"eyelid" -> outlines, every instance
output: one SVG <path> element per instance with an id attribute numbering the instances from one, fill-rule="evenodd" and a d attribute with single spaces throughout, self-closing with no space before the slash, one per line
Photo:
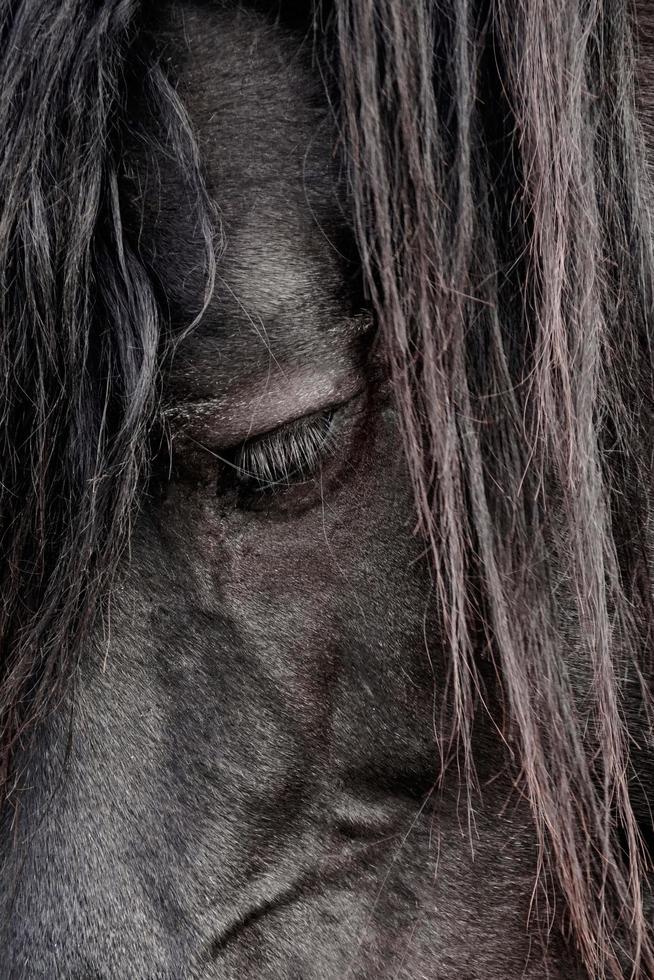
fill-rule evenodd
<path id="1" fill-rule="evenodd" d="M 360 374 L 349 378 L 347 385 L 339 384 L 338 388 L 331 387 L 331 399 L 327 400 L 317 392 L 314 402 L 308 399 L 294 403 L 294 411 L 285 410 L 283 415 L 271 415 L 257 425 L 253 422 L 257 408 L 251 409 L 247 426 L 234 420 L 226 398 L 184 404 L 166 408 L 161 413 L 162 422 L 177 447 L 181 449 L 187 444 L 197 447 L 201 446 L 216 455 L 228 453 L 247 442 L 266 437 L 320 413 L 336 411 L 360 395 L 366 387 L 365 379 Z M 256 397 L 251 400 L 256 403 Z"/>

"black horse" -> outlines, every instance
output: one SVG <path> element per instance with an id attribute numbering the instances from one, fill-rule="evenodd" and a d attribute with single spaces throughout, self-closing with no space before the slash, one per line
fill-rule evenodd
<path id="1" fill-rule="evenodd" d="M 648 22 L 624 0 L 91 0 L 0 0 L 0 638 L 0 980 L 343 980 L 349 978 L 492 980 L 654 977 L 651 888 L 653 554 L 650 494 L 654 476 L 653 259 L 642 122 L 648 123 Z"/>

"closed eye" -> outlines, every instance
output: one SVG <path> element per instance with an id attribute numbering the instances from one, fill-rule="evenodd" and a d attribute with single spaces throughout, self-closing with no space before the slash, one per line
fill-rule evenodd
<path id="1" fill-rule="evenodd" d="M 360 398 L 355 398 L 344 404 L 329 407 L 242 442 L 233 448 L 211 453 L 218 462 L 216 492 L 218 497 L 244 511 L 263 511 L 269 515 L 278 510 L 288 513 L 311 506 L 324 490 L 323 478 L 331 479 L 338 460 L 338 471 L 344 462 L 353 433 L 353 423 L 360 415 Z"/>
<path id="2" fill-rule="evenodd" d="M 360 441 L 370 409 L 370 386 L 365 386 L 353 396 L 227 446 L 220 446 L 213 435 L 220 427 L 207 411 L 199 424 L 192 416 L 169 434 L 167 444 L 172 452 L 172 468 L 166 471 L 177 480 L 189 480 L 196 485 L 212 489 L 222 506 L 244 511 L 260 511 L 271 517 L 277 512 L 290 515 L 308 509 L 326 493 L 335 490 L 354 456 L 356 444 Z"/>
<path id="3" fill-rule="evenodd" d="M 248 492 L 275 492 L 305 481 L 315 475 L 326 458 L 335 451 L 334 410 L 330 409 L 304 418 L 259 437 L 246 441 L 223 457 L 223 461 L 232 468 L 232 479 L 237 481 L 241 490 Z"/>

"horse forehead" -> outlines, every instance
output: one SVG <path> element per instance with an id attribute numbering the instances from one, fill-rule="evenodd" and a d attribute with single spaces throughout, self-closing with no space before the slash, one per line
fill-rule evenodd
<path id="1" fill-rule="evenodd" d="M 336 243 L 344 228 L 342 203 L 333 162 L 333 127 L 319 77 L 305 40 L 244 6 L 191 4 L 179 8 L 169 27 L 178 64 L 175 68 L 179 91 L 196 134 L 207 189 L 217 208 L 220 230 L 216 292 L 202 326 L 194 332 L 188 352 L 196 350 L 205 374 L 213 366 L 205 360 L 214 343 L 220 343 L 220 363 L 215 370 L 221 375 L 269 357 L 271 346 L 280 360 L 293 356 L 298 347 L 322 359 L 343 356 L 337 347 L 349 344 L 342 258 Z"/>
<path id="2" fill-rule="evenodd" d="M 327 106 L 319 74 L 315 67 L 310 40 L 270 21 L 262 14 L 242 5 L 228 8 L 192 4 L 183 6 L 172 23 L 172 30 L 177 36 L 179 90 L 187 102 L 197 132 L 208 179 L 219 178 L 228 188 L 255 191 L 263 184 L 285 190 L 294 186 L 310 164 L 308 158 L 312 143 L 324 143 L 325 125 L 328 121 Z"/>

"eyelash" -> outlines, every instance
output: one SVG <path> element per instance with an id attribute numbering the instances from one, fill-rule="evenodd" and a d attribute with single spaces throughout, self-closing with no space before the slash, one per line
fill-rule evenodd
<path id="1" fill-rule="evenodd" d="M 228 464 L 231 470 L 231 480 L 235 482 L 242 493 L 277 493 L 310 479 L 319 469 L 321 465 L 335 450 L 334 415 L 332 410 L 315 415 L 306 417 L 289 426 L 285 426 L 270 433 L 245 442 L 223 458 L 224 463 Z"/>

